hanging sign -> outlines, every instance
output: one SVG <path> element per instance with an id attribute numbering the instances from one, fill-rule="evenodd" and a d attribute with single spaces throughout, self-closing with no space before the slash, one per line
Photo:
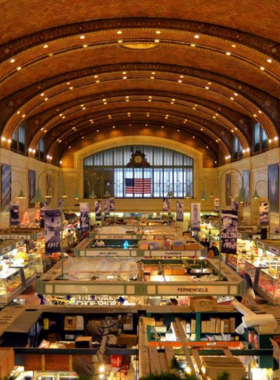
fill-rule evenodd
<path id="1" fill-rule="evenodd" d="M 214 212 L 219 212 L 220 202 L 219 198 L 214 198 Z"/>
<path id="2" fill-rule="evenodd" d="M 20 224 L 19 213 L 19 201 L 15 201 L 10 203 L 10 225 L 13 226 L 18 225 Z"/>
<path id="3" fill-rule="evenodd" d="M 102 220 L 101 207 L 101 202 L 102 201 L 98 200 L 96 201 L 95 202 L 95 219 L 96 221 L 100 221 Z"/>
<path id="4" fill-rule="evenodd" d="M 261 226 L 265 226 L 269 225 L 269 203 L 267 202 L 260 202 L 260 206 L 259 210 L 260 214 L 260 224 Z"/>
<path id="5" fill-rule="evenodd" d="M 163 212 L 167 212 L 170 213 L 171 211 L 171 199 L 166 197 L 167 198 L 163 198 L 163 209 L 162 207 Z"/>
<path id="6" fill-rule="evenodd" d="M 89 221 L 89 203 L 80 203 L 80 227 L 82 231 L 89 231 L 89 226 L 90 228 Z"/>
<path id="7" fill-rule="evenodd" d="M 110 203 L 109 201 L 110 207 L 110 212 L 115 212 L 115 199 L 114 198 L 110 198 Z"/>
<path id="8" fill-rule="evenodd" d="M 232 199 L 231 204 L 231 208 L 233 211 L 237 211 L 238 213 L 239 209 L 239 203 Z"/>
<path id="9" fill-rule="evenodd" d="M 221 252 L 223 253 L 232 254 L 236 254 L 237 252 L 237 238 L 238 220 L 237 211 L 231 210 L 222 210 L 222 216 L 221 239 Z"/>
<path id="10" fill-rule="evenodd" d="M 61 229 L 61 211 L 59 210 L 45 210 L 44 213 L 45 236 L 45 249 L 46 253 L 50 253 L 59 252 L 61 251 L 60 241 Z"/>
<path id="11" fill-rule="evenodd" d="M 103 205 L 104 209 L 104 213 L 105 215 L 109 215 L 110 213 L 110 202 L 109 198 L 105 198 L 107 199 L 104 199 L 104 203 Z"/>
<path id="12" fill-rule="evenodd" d="M 184 203 L 181 201 L 177 201 L 176 214 L 176 220 L 180 222 L 183 222 L 184 218 Z"/>
<path id="13" fill-rule="evenodd" d="M 191 218 L 190 222 L 191 224 L 191 230 L 194 231 L 200 231 L 200 216 L 201 204 L 199 203 L 191 203 Z"/>

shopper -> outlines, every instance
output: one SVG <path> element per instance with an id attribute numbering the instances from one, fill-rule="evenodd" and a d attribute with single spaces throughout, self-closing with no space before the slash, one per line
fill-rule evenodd
<path id="1" fill-rule="evenodd" d="M 210 249 L 208 253 L 208 255 L 210 251 L 213 251 L 214 255 L 214 257 L 218 257 L 219 255 L 219 250 L 217 246 L 217 244 L 214 240 L 211 245 Z"/>

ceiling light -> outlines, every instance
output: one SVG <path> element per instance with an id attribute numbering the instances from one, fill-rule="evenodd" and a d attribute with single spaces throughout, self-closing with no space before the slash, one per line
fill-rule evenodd
<path id="1" fill-rule="evenodd" d="M 209 90 L 209 87 L 207 86 L 206 85 L 205 89 Z"/>
<path id="2" fill-rule="evenodd" d="M 70 85 L 70 82 L 65 83 L 68 85 Z"/>
<path id="3" fill-rule="evenodd" d="M 161 32 L 162 31 L 158 30 L 157 29 L 156 34 L 161 34 Z"/>
<path id="4" fill-rule="evenodd" d="M 275 136 L 274 139 L 274 141 L 278 141 L 278 136 Z"/>
<path id="5" fill-rule="evenodd" d="M 157 73 L 153 72 L 150 74 L 154 75 Z"/>
<path id="6" fill-rule="evenodd" d="M 234 44 L 230 45 L 234 48 L 236 48 L 236 45 Z"/>
<path id="7" fill-rule="evenodd" d="M 100 83 L 100 80 L 96 80 L 96 83 Z"/>
<path id="8" fill-rule="evenodd" d="M 44 100 L 47 101 L 48 100 L 47 96 Z"/>
<path id="9" fill-rule="evenodd" d="M 44 93 L 39 94 L 42 96 L 44 96 Z"/>
<path id="10" fill-rule="evenodd" d="M 114 129 L 117 127 L 113 126 L 111 127 Z"/>
<path id="11" fill-rule="evenodd" d="M 203 131 L 203 128 L 201 128 L 201 131 Z"/>
<path id="12" fill-rule="evenodd" d="M 125 75 L 123 78 L 124 80 L 128 78 L 126 77 Z"/>
<path id="13" fill-rule="evenodd" d="M 86 36 L 82 35 L 81 34 L 80 39 L 85 39 L 85 37 Z"/>
<path id="14" fill-rule="evenodd" d="M 155 43 L 159 43 L 161 41 L 159 39 L 155 39 L 154 41 Z"/>
<path id="15" fill-rule="evenodd" d="M 193 43 L 189 46 L 194 47 L 197 45 Z"/>
<path id="16" fill-rule="evenodd" d="M 17 114 L 20 114 L 21 111 L 17 111 Z"/>
<path id="17" fill-rule="evenodd" d="M 5 141 L 5 137 L 3 135 L 1 138 L 2 141 Z"/>
<path id="18" fill-rule="evenodd" d="M 122 40 L 118 40 L 118 43 L 122 44 L 120 43 L 124 42 Z"/>
<path id="19" fill-rule="evenodd" d="M 42 47 L 46 48 L 50 47 L 46 44 Z"/>
<path id="20" fill-rule="evenodd" d="M 12 57 L 10 60 L 10 63 L 14 63 L 15 61 L 14 57 L 13 59 Z"/>
<path id="21" fill-rule="evenodd" d="M 99 132 L 99 130 L 95 131 L 98 132 Z"/>
<path id="22" fill-rule="evenodd" d="M 84 43 L 83 48 L 87 48 L 88 46 L 89 45 L 85 44 Z"/>
<path id="23" fill-rule="evenodd" d="M 82 136 L 82 139 L 84 139 L 84 136 Z"/>
<path id="24" fill-rule="evenodd" d="M 211 85 L 213 83 L 209 82 L 208 81 L 208 85 Z"/>
<path id="25" fill-rule="evenodd" d="M 126 75 L 126 72 L 124 70 L 123 75 Z"/>
<path id="26" fill-rule="evenodd" d="M 179 83 L 182 83 L 182 80 L 178 80 Z"/>
<path id="27" fill-rule="evenodd" d="M 162 129 L 164 129 L 164 126 L 161 126 Z"/>
<path id="28" fill-rule="evenodd" d="M 262 66 L 261 65 L 260 70 L 264 71 L 266 69 Z"/>
<path id="29" fill-rule="evenodd" d="M 175 102 L 175 99 L 173 97 L 172 101 Z"/>
<path id="30" fill-rule="evenodd" d="M 180 75 L 180 78 L 184 78 L 184 76 L 182 75 Z"/>
<path id="31" fill-rule="evenodd" d="M 21 71 L 21 66 L 17 67 L 18 72 L 20 69 Z"/>
<path id="32" fill-rule="evenodd" d="M 187 119 L 186 119 L 182 122 L 185 123 L 187 122 Z"/>
<path id="33" fill-rule="evenodd" d="M 177 132 L 180 132 L 180 130 L 177 130 Z"/>
<path id="34" fill-rule="evenodd" d="M 85 107 L 81 108 L 84 110 L 87 108 Z"/>
<path id="35" fill-rule="evenodd" d="M 231 54 L 231 52 L 226 52 L 226 55 L 230 56 Z"/>
<path id="36" fill-rule="evenodd" d="M 234 100 L 234 98 L 232 97 L 229 98 L 232 100 Z"/>
<path id="37" fill-rule="evenodd" d="M 73 90 L 73 87 L 69 87 L 70 90 Z"/>
<path id="38" fill-rule="evenodd" d="M 154 79 L 153 75 L 151 78 L 150 76 L 150 79 Z"/>
<path id="39" fill-rule="evenodd" d="M 267 61 L 268 63 L 272 63 L 272 59 L 270 58 L 268 58 Z"/>
<path id="40" fill-rule="evenodd" d="M 122 32 L 120 29 L 118 32 L 117 30 L 117 34 L 120 34 L 118 35 L 122 34 Z"/>
<path id="41" fill-rule="evenodd" d="M 257 117 L 257 114 L 253 114 L 254 117 Z"/>
<path id="42" fill-rule="evenodd" d="M 199 39 L 199 35 L 197 33 L 194 37 L 194 38 Z"/>
<path id="43" fill-rule="evenodd" d="M 257 111 L 259 112 L 257 113 L 262 114 L 262 111 L 260 110 Z"/>
<path id="44" fill-rule="evenodd" d="M 191 136 L 193 137 L 194 140 L 195 138 L 195 136 Z"/>
<path id="45" fill-rule="evenodd" d="M 238 96 L 238 93 L 234 93 L 234 96 Z"/>

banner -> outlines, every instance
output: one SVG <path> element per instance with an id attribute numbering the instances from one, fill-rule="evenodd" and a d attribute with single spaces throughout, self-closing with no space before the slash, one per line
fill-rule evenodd
<path id="1" fill-rule="evenodd" d="M 59 210 L 45 210 L 44 213 L 45 236 L 45 252 L 48 253 L 61 252 L 60 240 L 61 228 L 61 211 Z"/>
<path id="2" fill-rule="evenodd" d="M 191 203 L 191 221 L 190 219 L 191 229 L 193 231 L 200 231 L 200 214 L 201 204 L 199 203 Z"/>
<path id="3" fill-rule="evenodd" d="M 18 225 L 20 224 L 19 215 L 19 201 L 15 201 L 10 203 L 10 225 L 13 226 Z"/>
<path id="4" fill-rule="evenodd" d="M 107 197 L 105 200 L 104 198 L 104 206 L 103 204 L 104 209 L 104 213 L 105 215 L 109 215 L 110 213 L 110 201 Z"/>
<path id="5" fill-rule="evenodd" d="M 219 198 L 214 198 L 214 212 L 219 212 L 220 202 Z"/>
<path id="6" fill-rule="evenodd" d="M 80 203 L 80 227 L 81 231 L 89 231 L 90 227 L 89 218 L 89 203 Z"/>
<path id="7" fill-rule="evenodd" d="M 46 202 L 40 202 L 40 227 L 43 228 L 44 228 L 44 224 L 45 210 L 47 209 L 48 203 Z"/>
<path id="8" fill-rule="evenodd" d="M 231 208 L 233 211 L 237 211 L 238 213 L 239 209 L 239 203 L 232 199 L 231 204 Z"/>
<path id="9" fill-rule="evenodd" d="M 231 173 L 227 173 L 225 179 L 225 193 L 226 201 L 226 205 L 229 206 L 231 205 Z"/>
<path id="10" fill-rule="evenodd" d="M 36 172 L 32 170 L 28 170 L 28 186 L 29 204 L 29 208 L 33 208 L 34 206 L 35 205 L 31 203 L 31 200 L 35 197 L 36 183 Z"/>
<path id="11" fill-rule="evenodd" d="M 114 198 L 110 198 L 110 212 L 115 212 L 115 199 Z"/>
<path id="12" fill-rule="evenodd" d="M 260 225 L 263 226 L 268 226 L 269 224 L 269 203 L 267 202 L 260 202 L 260 206 L 259 210 L 260 214 Z"/>
<path id="13" fill-rule="evenodd" d="M 163 212 L 167 212 L 170 213 L 171 211 L 171 199 L 169 198 L 163 198 Z"/>
<path id="14" fill-rule="evenodd" d="M 101 207 L 101 202 L 102 201 L 98 200 L 96 201 L 95 202 L 95 219 L 96 221 L 100 221 L 102 220 Z"/>
<path id="15" fill-rule="evenodd" d="M 231 254 L 235 254 L 237 253 L 237 249 L 238 221 L 237 211 L 229 210 L 222 210 L 222 215 L 221 238 L 221 252 L 224 253 Z"/>
<path id="16" fill-rule="evenodd" d="M 245 190 L 245 196 L 247 197 L 248 201 L 249 202 L 244 202 L 243 206 L 246 207 L 250 205 L 250 170 L 243 170 L 243 186 Z"/>
<path id="17" fill-rule="evenodd" d="M 180 201 L 177 201 L 176 214 L 176 220 L 180 222 L 183 222 L 184 218 L 184 202 Z"/>
<path id="18" fill-rule="evenodd" d="M 2 194 L 1 201 L 1 206 L 2 212 L 8 212 L 10 207 L 11 195 L 11 167 L 10 165 L 2 164 L 1 167 L 1 196 Z"/>
<path id="19" fill-rule="evenodd" d="M 279 168 L 278 164 L 268 165 L 268 199 L 270 206 L 270 211 L 278 213 L 279 211 Z"/>

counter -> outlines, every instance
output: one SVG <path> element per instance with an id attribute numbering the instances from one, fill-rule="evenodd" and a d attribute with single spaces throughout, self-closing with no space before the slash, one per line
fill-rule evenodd
<path id="1" fill-rule="evenodd" d="M 280 304 L 280 287 L 279 272 L 275 271 L 272 271 L 268 269 L 261 269 L 260 271 L 259 278 L 257 286 L 257 292 L 266 299 L 270 302 L 274 304 Z"/>

